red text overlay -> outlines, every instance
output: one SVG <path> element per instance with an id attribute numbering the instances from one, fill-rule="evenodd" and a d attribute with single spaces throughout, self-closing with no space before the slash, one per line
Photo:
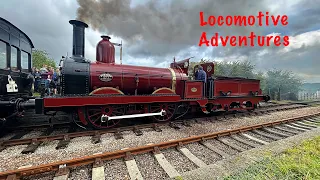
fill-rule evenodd
<path id="1" fill-rule="evenodd" d="M 245 26 L 270 26 L 268 25 L 277 26 L 279 25 L 284 26 L 288 26 L 288 16 L 284 15 L 280 16 L 280 15 L 275 16 L 273 15 L 270 16 L 268 12 L 265 13 L 259 12 L 257 16 L 249 15 L 251 16 L 207 16 L 202 12 L 200 12 L 200 27 L 211 26 L 240 26 L 238 27 Z M 220 40 L 221 45 L 224 46 L 230 45 L 233 46 L 255 46 L 256 41 L 258 46 L 269 46 L 274 44 L 276 46 L 289 46 L 289 36 L 284 36 L 282 37 L 278 35 L 258 36 L 253 32 L 245 36 L 219 36 L 219 33 L 216 33 L 208 35 L 206 32 L 202 32 L 199 42 L 199 46 L 218 46 Z"/>

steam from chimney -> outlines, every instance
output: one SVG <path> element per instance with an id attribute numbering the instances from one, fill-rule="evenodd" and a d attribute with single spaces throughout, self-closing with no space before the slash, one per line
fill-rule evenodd
<path id="1" fill-rule="evenodd" d="M 231 1 L 221 0 L 198 0 L 200 1 L 186 0 L 154 1 L 149 1 L 144 4 L 133 7 L 131 0 L 77 0 L 80 6 L 77 11 L 78 19 L 87 22 L 91 27 L 104 33 L 123 38 L 128 46 L 130 46 L 129 53 L 147 56 L 166 55 L 173 52 L 176 53 L 180 50 L 188 47 L 198 45 L 200 36 L 203 31 L 207 32 L 208 34 L 218 32 L 222 35 L 246 35 L 253 31 L 258 35 L 261 28 L 255 27 L 200 27 L 199 11 L 203 11 L 207 16 L 212 15 L 255 15 L 260 11 L 266 11 L 264 0 L 260 1 L 244 0 Z"/>

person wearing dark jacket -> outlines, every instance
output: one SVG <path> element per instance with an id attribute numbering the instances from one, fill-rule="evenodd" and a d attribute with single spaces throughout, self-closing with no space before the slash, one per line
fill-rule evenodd
<path id="1" fill-rule="evenodd" d="M 41 75 L 40 71 L 36 68 L 34 74 L 35 81 L 34 84 L 34 88 L 35 92 L 39 92 L 39 87 L 41 79 Z"/>
<path id="2" fill-rule="evenodd" d="M 199 71 L 197 67 L 196 66 L 194 73 L 194 79 L 196 80 L 198 76 L 198 71 Z"/>
<path id="3" fill-rule="evenodd" d="M 197 79 L 195 80 L 200 80 L 206 82 L 207 76 L 205 71 L 204 71 L 202 66 L 199 66 L 199 70 L 197 74 Z"/>

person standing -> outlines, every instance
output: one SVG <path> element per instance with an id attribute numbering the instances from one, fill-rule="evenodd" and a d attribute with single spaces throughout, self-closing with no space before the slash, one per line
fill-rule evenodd
<path id="1" fill-rule="evenodd" d="M 41 74 L 38 68 L 36 68 L 34 74 L 34 80 L 35 78 L 34 84 L 34 88 L 35 92 L 39 92 L 39 87 L 41 79 Z"/>
<path id="2" fill-rule="evenodd" d="M 198 80 L 205 82 L 203 84 L 203 95 L 206 95 L 206 89 L 207 75 L 205 71 L 204 71 L 202 66 L 199 66 L 199 70 L 197 76 L 198 74 L 197 79 Z"/>
<path id="3" fill-rule="evenodd" d="M 42 68 L 40 70 L 41 74 L 44 74 L 48 72 L 47 67 L 48 66 L 44 64 Z"/>
<path id="4" fill-rule="evenodd" d="M 207 76 L 207 75 L 205 71 L 204 71 L 202 66 L 199 66 L 199 69 L 197 75 L 197 79 L 195 80 L 200 80 L 205 82 L 206 84 Z"/>
<path id="5" fill-rule="evenodd" d="M 50 87 L 51 88 L 50 86 L 51 82 L 51 78 L 50 74 L 46 76 L 48 77 L 47 78 L 45 84 L 45 88 L 47 92 L 48 95 L 52 94 L 51 93 Z"/>
<path id="6" fill-rule="evenodd" d="M 55 78 L 56 86 L 57 94 L 60 94 L 61 90 L 60 82 L 61 74 L 60 70 L 58 67 L 56 70 L 56 80 Z"/>
<path id="7" fill-rule="evenodd" d="M 198 71 L 199 71 L 198 67 L 195 67 L 194 75 L 194 79 L 197 80 L 198 76 Z"/>
<path id="8" fill-rule="evenodd" d="M 58 73 L 56 71 L 55 72 L 53 68 L 50 69 L 52 73 L 52 85 L 53 93 L 56 94 L 57 94 L 57 85 L 58 77 Z"/>

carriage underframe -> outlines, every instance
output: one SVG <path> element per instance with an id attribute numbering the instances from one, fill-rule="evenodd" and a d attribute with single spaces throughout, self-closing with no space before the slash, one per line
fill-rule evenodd
<path id="1" fill-rule="evenodd" d="M 36 106 L 36 113 L 43 113 L 47 111 L 74 111 L 74 112 L 83 125 L 90 126 L 101 129 L 114 127 L 123 119 L 131 119 L 144 117 L 148 117 L 158 122 L 174 120 L 174 118 L 183 116 L 187 111 L 196 112 L 200 109 L 204 113 L 208 114 L 219 111 L 249 111 L 254 109 L 258 103 L 264 100 L 264 96 L 257 95 L 259 96 L 217 97 L 213 99 L 182 99 L 179 95 L 173 94 L 161 94 L 130 96 L 119 94 L 112 95 L 103 95 L 81 96 L 59 97 L 36 98 L 36 104 L 42 104 L 42 106 Z"/>

